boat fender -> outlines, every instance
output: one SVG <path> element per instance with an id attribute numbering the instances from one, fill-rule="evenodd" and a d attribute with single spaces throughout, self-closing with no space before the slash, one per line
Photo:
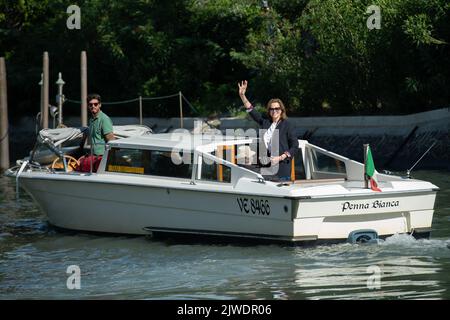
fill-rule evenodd
<path id="1" fill-rule="evenodd" d="M 21 174 L 22 173 L 29 162 L 28 160 L 27 160 L 22 163 L 22 164 L 16 175 L 16 196 L 18 200 L 19 198 L 19 178 Z"/>
<path id="2" fill-rule="evenodd" d="M 359 230 L 351 231 L 348 237 L 347 242 L 354 244 L 355 244 L 378 243 L 379 237 L 378 238 L 378 234 L 375 230 L 369 229 L 363 229 Z"/>

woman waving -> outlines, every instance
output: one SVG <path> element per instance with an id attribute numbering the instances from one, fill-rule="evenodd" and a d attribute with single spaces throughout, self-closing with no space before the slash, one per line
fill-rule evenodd
<path id="1" fill-rule="evenodd" d="M 255 110 L 245 94 L 247 89 L 248 83 L 247 81 L 238 82 L 239 91 L 239 95 L 247 111 L 254 121 L 256 121 L 264 133 L 262 137 L 267 155 L 270 159 L 272 169 L 272 174 L 277 176 L 279 180 L 286 181 L 291 179 L 292 172 L 292 162 L 298 148 L 298 140 L 295 134 L 294 129 L 287 120 L 286 109 L 282 101 L 277 98 L 271 99 L 267 104 L 266 110 L 268 118 L 264 118 L 260 113 Z"/>

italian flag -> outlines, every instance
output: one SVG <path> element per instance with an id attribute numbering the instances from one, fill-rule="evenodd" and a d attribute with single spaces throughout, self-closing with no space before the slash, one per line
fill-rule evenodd
<path id="1" fill-rule="evenodd" d="M 375 169 L 374 162 L 372 156 L 371 151 L 369 146 L 367 146 L 366 165 L 366 170 L 365 172 L 369 180 L 369 183 L 371 190 L 381 192 L 381 189 L 379 189 L 377 180 L 376 178 L 377 172 Z"/>

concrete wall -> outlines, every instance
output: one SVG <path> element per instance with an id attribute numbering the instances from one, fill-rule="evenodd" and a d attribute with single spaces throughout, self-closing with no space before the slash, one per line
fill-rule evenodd
<path id="1" fill-rule="evenodd" d="M 363 161 L 363 143 L 370 143 L 376 167 L 392 170 L 405 170 L 410 168 L 431 145 L 437 142 L 416 168 L 443 168 L 450 169 L 450 139 L 449 135 L 450 123 L 450 108 L 436 110 L 404 116 L 341 117 L 293 119 L 299 135 L 324 148 L 346 156 L 359 161 Z"/>
<path id="2" fill-rule="evenodd" d="M 405 170 L 411 167 L 420 156 L 436 141 L 435 145 L 416 168 L 431 168 L 450 169 L 450 139 L 449 135 L 450 123 L 450 107 L 436 110 L 403 116 L 373 116 L 289 118 L 296 129 L 297 136 L 326 149 L 359 161 L 363 161 L 363 144 L 370 143 L 376 167 L 380 169 L 399 170 Z M 31 118 L 24 118 L 11 126 L 11 156 L 13 161 L 26 155 L 32 147 L 35 140 L 35 121 Z M 180 127 L 180 118 L 145 118 L 143 123 L 153 128 L 155 132 L 166 132 Z M 256 123 L 250 119 L 221 118 L 218 128 L 224 132 L 228 129 L 239 129 L 257 128 Z M 113 118 L 114 125 L 139 123 L 139 118 L 130 117 L 126 118 Z M 194 121 L 206 120 L 198 118 L 184 118 L 184 128 L 190 130 L 194 128 Z M 80 118 L 67 118 L 64 122 L 70 126 L 80 126 Z"/>
<path id="3" fill-rule="evenodd" d="M 450 169 L 450 139 L 449 135 L 450 123 L 450 107 L 436 110 L 403 116 L 363 116 L 341 117 L 327 117 L 289 118 L 296 129 L 297 136 L 326 149 L 359 161 L 363 162 L 363 144 L 370 143 L 375 162 L 378 168 L 393 170 L 405 170 L 410 168 L 434 142 L 437 142 L 421 161 L 416 168 L 439 168 Z M 250 119 L 244 119 L 222 118 L 218 128 L 224 132 L 228 129 L 243 128 L 241 129 L 257 128 L 256 123 Z M 179 118 L 162 121 L 155 119 L 145 119 L 148 125 L 157 124 L 155 130 L 179 126 Z M 192 129 L 195 118 L 187 118 L 183 127 Z"/>

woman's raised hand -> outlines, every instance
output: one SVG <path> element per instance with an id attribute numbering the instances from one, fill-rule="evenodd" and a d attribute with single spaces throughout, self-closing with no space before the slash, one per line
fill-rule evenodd
<path id="1" fill-rule="evenodd" d="M 245 96 L 246 91 L 248 82 L 246 81 L 248 80 L 245 80 L 239 83 L 238 82 L 239 91 L 239 95 L 242 96 L 240 97 Z"/>

